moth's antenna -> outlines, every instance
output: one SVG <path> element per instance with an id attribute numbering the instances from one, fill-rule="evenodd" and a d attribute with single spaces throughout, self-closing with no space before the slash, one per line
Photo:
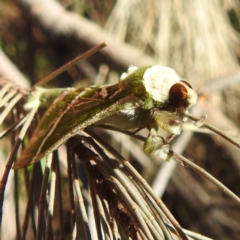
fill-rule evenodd
<path id="1" fill-rule="evenodd" d="M 201 88 L 203 84 L 203 80 L 202 79 L 197 89 L 196 90 L 197 93 Z"/>
<path id="2" fill-rule="evenodd" d="M 56 77 L 57 76 L 63 72 L 76 64 L 76 63 L 81 61 L 96 53 L 97 52 L 108 45 L 107 41 L 102 43 L 92 48 L 88 51 L 72 60 L 61 67 L 50 74 L 48 75 L 40 81 L 35 84 L 32 88 L 32 89 L 38 86 L 45 84 Z"/>

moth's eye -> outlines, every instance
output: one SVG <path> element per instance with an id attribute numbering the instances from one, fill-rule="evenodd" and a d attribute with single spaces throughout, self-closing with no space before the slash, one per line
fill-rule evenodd
<path id="1" fill-rule="evenodd" d="M 170 88 L 169 93 L 169 102 L 172 107 L 184 107 L 188 106 L 187 97 L 188 95 L 186 87 L 181 84 L 177 83 Z"/>
<path id="2" fill-rule="evenodd" d="M 182 82 L 190 88 L 192 89 L 192 87 L 189 82 L 188 82 L 184 80 L 180 80 L 180 82 Z"/>

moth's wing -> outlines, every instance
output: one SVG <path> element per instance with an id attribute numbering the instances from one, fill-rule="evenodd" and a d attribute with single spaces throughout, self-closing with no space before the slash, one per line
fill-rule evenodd
<path id="1" fill-rule="evenodd" d="M 79 131 L 96 122 L 111 115 L 116 113 L 125 108 L 129 108 L 132 104 L 133 99 L 126 90 L 120 89 L 117 84 L 115 85 L 111 85 L 100 87 L 93 87 L 86 90 L 70 90 L 58 97 L 46 112 L 38 125 L 29 143 L 26 148 L 22 153 L 20 157 L 16 162 L 13 167 L 15 169 L 21 168 L 32 164 L 53 151 Z"/>

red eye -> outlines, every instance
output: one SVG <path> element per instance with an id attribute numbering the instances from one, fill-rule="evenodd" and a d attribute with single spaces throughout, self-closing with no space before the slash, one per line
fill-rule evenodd
<path id="1" fill-rule="evenodd" d="M 181 84 L 177 83 L 170 88 L 169 93 L 169 102 L 172 107 L 184 107 L 188 106 L 187 98 L 188 96 L 186 87 Z"/>
<path id="2" fill-rule="evenodd" d="M 180 82 L 182 82 L 190 88 L 192 89 L 192 85 L 191 87 L 190 83 L 188 83 L 188 82 L 184 80 L 180 80 Z"/>

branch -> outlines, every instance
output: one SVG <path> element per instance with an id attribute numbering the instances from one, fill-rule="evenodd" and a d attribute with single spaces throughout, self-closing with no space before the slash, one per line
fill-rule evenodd
<path id="1" fill-rule="evenodd" d="M 7 79 L 11 79 L 13 81 L 17 84 L 25 88 L 27 88 L 29 87 L 29 83 L 27 79 L 26 79 L 18 69 L 12 62 L 5 54 L 0 48 L 0 75 L 1 75 L 7 78 Z"/>
<path id="2" fill-rule="evenodd" d="M 125 43 L 122 43 L 116 40 L 105 32 L 101 27 L 77 14 L 66 11 L 60 4 L 55 1 L 49 0 L 20 0 L 15 2 L 18 5 L 25 15 L 29 17 L 31 21 L 34 21 L 51 39 L 66 43 L 70 48 L 75 47 L 75 53 L 76 51 L 76 45 L 82 53 L 85 49 L 98 45 L 99 43 L 107 41 L 111 45 L 99 53 L 103 63 L 105 61 L 108 65 L 116 69 L 125 70 L 128 65 L 136 65 L 138 66 L 151 64 L 155 61 L 153 59 L 137 50 L 133 47 Z"/>
<path id="3" fill-rule="evenodd" d="M 35 22 L 47 35 L 52 41 L 64 43 L 76 54 L 76 45 L 78 53 L 79 54 L 100 43 L 105 41 L 109 42 L 109 46 L 94 56 L 96 61 L 100 58 L 102 63 L 105 63 L 113 69 L 120 71 L 126 70 L 127 66 L 132 65 L 138 66 L 151 64 L 155 63 L 154 59 L 142 53 L 138 50 L 128 44 L 118 41 L 112 36 L 106 33 L 101 27 L 81 16 L 65 10 L 58 2 L 51 0 L 17 0 L 16 3 L 30 20 Z M 218 92 L 224 89 L 240 82 L 240 71 L 238 70 L 233 73 L 210 81 L 201 88 L 200 93 L 206 93 Z"/>

